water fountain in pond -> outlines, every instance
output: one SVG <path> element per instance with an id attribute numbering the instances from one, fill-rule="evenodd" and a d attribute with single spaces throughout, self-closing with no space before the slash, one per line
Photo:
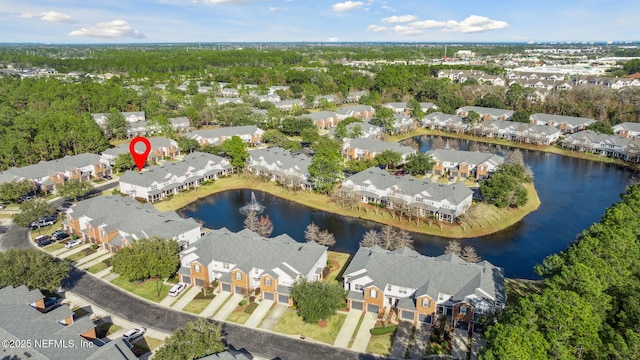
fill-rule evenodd
<path id="1" fill-rule="evenodd" d="M 261 213 L 264 209 L 265 207 L 257 201 L 254 192 L 251 192 L 251 200 L 247 204 L 240 208 L 240 212 L 245 215 L 249 212 L 252 211 L 256 213 L 257 214 Z"/>

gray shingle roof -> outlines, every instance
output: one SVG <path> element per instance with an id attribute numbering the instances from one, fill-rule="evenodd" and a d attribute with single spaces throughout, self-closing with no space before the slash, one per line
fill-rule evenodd
<path id="1" fill-rule="evenodd" d="M 201 226 L 192 218 L 186 219 L 179 217 L 175 211 L 162 212 L 158 211 L 150 203 L 141 204 L 135 200 L 128 197 L 116 196 L 101 196 L 81 201 L 75 204 L 68 210 L 68 214 L 74 218 L 85 216 L 91 219 L 90 223 L 96 227 L 104 225 L 108 233 L 116 230 L 133 235 L 126 238 L 130 241 L 135 240 L 134 236 L 138 238 L 148 238 L 156 236 L 163 238 L 172 238 Z"/>
<path id="2" fill-rule="evenodd" d="M 87 318 L 80 319 L 69 325 L 64 326 L 58 322 L 72 314 L 68 306 L 64 305 L 45 314 L 41 313 L 28 304 L 44 297 L 40 291 L 36 290 L 30 291 L 24 286 L 13 288 L 10 286 L 0 289 L 0 339 L 26 340 L 30 339 L 33 344 L 27 348 L 3 349 L 3 358 L 64 359 L 74 360 L 97 359 L 137 359 L 121 338 L 110 342 L 100 347 L 94 346 L 81 346 L 82 343 L 90 342 L 79 335 L 94 327 L 93 323 Z M 74 346 L 71 350 L 68 346 L 35 346 L 35 340 L 50 340 L 69 345 L 72 340 Z M 30 356 L 24 354 L 28 352 Z"/>
<path id="3" fill-rule="evenodd" d="M 309 114 L 304 114 L 298 117 L 302 118 L 310 118 L 315 121 L 324 120 L 333 118 L 337 117 L 336 112 L 330 111 L 320 111 L 316 112 L 313 112 Z"/>
<path id="4" fill-rule="evenodd" d="M 624 122 L 614 126 L 614 129 L 618 128 L 630 131 L 636 132 L 640 132 L 640 123 L 630 122 Z"/>
<path id="5" fill-rule="evenodd" d="M 88 153 L 82 153 L 84 154 L 66 156 L 60 159 L 46 161 L 42 161 L 36 164 L 18 168 L 12 168 L 7 170 L 6 173 L 12 174 L 27 179 L 35 179 L 58 173 L 72 170 L 76 168 L 81 168 L 86 166 L 93 165 L 100 163 L 100 155 Z"/>
<path id="6" fill-rule="evenodd" d="M 440 160 L 444 162 L 450 162 L 458 164 L 464 162 L 472 165 L 476 165 L 489 162 L 496 166 L 504 162 L 504 157 L 490 153 L 485 153 L 477 151 L 467 151 L 448 149 L 437 149 L 427 152 L 436 160 Z"/>
<path id="7" fill-rule="evenodd" d="M 473 111 L 481 115 L 485 114 L 489 114 L 489 115 L 498 117 L 499 116 L 507 114 L 508 116 L 512 116 L 514 112 L 513 110 L 501 109 L 484 107 L 476 106 L 465 106 L 459 109 L 467 112 L 469 111 Z"/>
<path id="8" fill-rule="evenodd" d="M 167 148 L 173 146 L 177 146 L 177 142 L 173 140 L 168 138 L 158 137 L 151 137 L 146 139 L 148 139 L 150 143 L 152 151 L 153 150 L 161 148 Z M 117 156 L 124 153 L 129 153 L 129 143 L 125 143 L 113 148 L 108 149 L 102 152 L 102 154 Z M 136 152 L 140 153 L 144 152 L 145 148 L 145 144 L 138 142 L 135 147 Z"/>
<path id="9" fill-rule="evenodd" d="M 368 150 L 375 153 L 379 153 L 388 150 L 392 150 L 397 152 L 401 154 L 401 155 L 415 153 L 416 150 L 408 146 L 402 145 L 398 143 L 392 142 L 388 142 L 375 139 L 365 138 L 358 138 L 349 140 L 344 144 L 344 148 L 349 147 L 356 149 Z"/>
<path id="10" fill-rule="evenodd" d="M 257 126 L 250 125 L 250 126 L 224 127 L 214 129 L 200 130 L 193 131 L 185 135 L 186 137 L 191 138 L 200 137 L 208 139 L 214 139 L 222 137 L 230 137 L 236 135 L 247 135 L 256 133 L 258 130 Z"/>
<path id="11" fill-rule="evenodd" d="M 314 242 L 300 243 L 285 234 L 270 238 L 265 238 L 247 229 L 234 233 L 225 228 L 211 232 L 190 245 L 187 251 L 192 248 L 197 248 L 194 252 L 199 258 L 197 261 L 205 265 L 214 260 L 234 264 L 243 264 L 243 267 L 254 267 L 267 270 L 278 268 L 284 271 L 291 272 L 283 263 L 287 263 L 299 274 L 306 274 L 310 272 L 315 264 L 325 252 L 327 248 Z"/>
<path id="12" fill-rule="evenodd" d="M 336 113 L 343 115 L 347 115 L 352 112 L 354 112 L 373 111 L 374 110 L 371 106 L 367 105 L 350 105 L 346 106 L 343 106 L 337 109 Z"/>
<path id="13" fill-rule="evenodd" d="M 375 246 L 370 248 L 361 247 L 356 254 L 344 273 L 345 278 L 361 270 L 365 270 L 367 272 L 356 276 L 360 277 L 365 275 L 371 278 L 375 286 L 380 289 L 385 289 L 388 284 L 416 289 L 417 295 L 427 294 L 433 299 L 437 299 L 438 293 L 454 295 L 454 302 L 463 300 L 465 296 L 474 294 L 485 298 L 476 289 L 480 289 L 494 300 L 504 303 L 506 299 L 504 291 L 504 279 L 503 270 L 486 261 L 475 264 L 465 262 L 454 255 L 436 258 L 412 253 L 387 251 Z"/>
<path id="14" fill-rule="evenodd" d="M 575 126 L 582 125 L 588 125 L 596 122 L 596 120 L 588 118 L 557 115 L 539 113 L 535 113 L 530 116 L 531 119 L 533 119 L 544 122 L 551 122 L 549 121 L 560 123 L 564 123 Z"/>
<path id="15" fill-rule="evenodd" d="M 293 154 L 289 151 L 279 147 L 271 147 L 271 148 L 251 150 L 249 153 L 252 161 L 260 162 L 263 161 L 268 164 L 277 164 L 279 168 L 288 169 L 294 169 L 297 173 L 306 174 L 308 166 L 311 164 L 311 158 L 305 154 Z"/>

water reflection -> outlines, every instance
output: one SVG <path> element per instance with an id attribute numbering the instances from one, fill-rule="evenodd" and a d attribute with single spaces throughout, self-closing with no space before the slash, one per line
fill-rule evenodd
<path id="1" fill-rule="evenodd" d="M 500 232 L 483 237 L 464 239 L 464 244 L 475 246 L 479 255 L 497 265 L 504 267 L 507 277 L 536 278 L 532 268 L 548 255 L 565 249 L 578 233 L 599 219 L 606 208 L 618 200 L 632 174 L 629 170 L 612 165 L 529 150 L 522 150 L 524 160 L 533 170 L 537 190 L 542 203 L 540 208 L 527 216 L 520 222 Z M 266 207 L 264 213 L 268 214 L 274 225 L 273 236 L 286 232 L 298 241 L 304 241 L 304 230 L 312 220 L 323 229 L 329 229 L 335 236 L 337 241 L 334 250 L 355 253 L 362 235 L 368 230 L 381 227 L 377 223 L 356 219 L 345 218 L 337 215 L 315 210 L 260 192 L 255 192 L 258 201 Z M 233 231 L 240 231 L 243 227 L 244 216 L 237 210 L 251 200 L 251 190 L 232 190 L 202 199 L 182 209 L 180 213 L 184 216 L 202 219 L 207 227 L 214 228 L 226 227 Z M 438 255 L 442 253 L 448 240 L 440 237 L 414 233 L 415 249 L 425 255 Z M 424 136 L 415 138 L 422 152 L 429 151 L 433 137 Z M 504 156 L 509 147 L 482 144 L 485 150 Z M 457 140 L 461 150 L 469 149 L 473 142 L 464 140 Z"/>

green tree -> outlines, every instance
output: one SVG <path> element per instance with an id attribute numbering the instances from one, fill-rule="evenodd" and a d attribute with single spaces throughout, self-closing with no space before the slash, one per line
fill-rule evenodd
<path id="1" fill-rule="evenodd" d="M 58 260 L 43 252 L 32 248 L 26 249 L 10 249 L 0 253 L 0 288 L 7 286 L 17 287 L 21 285 L 25 285 L 30 289 L 38 289 L 51 291 L 55 291 L 60 287 L 62 280 L 66 278 L 71 268 L 68 262 Z"/>
<path id="2" fill-rule="evenodd" d="M 193 80 L 190 80 L 187 86 L 187 94 L 191 95 L 195 95 L 198 94 L 199 87 L 197 82 Z"/>
<path id="3" fill-rule="evenodd" d="M 328 320 L 335 314 L 337 310 L 343 308 L 346 304 L 346 298 L 347 292 L 340 284 L 321 281 L 310 282 L 305 277 L 294 284 L 291 290 L 291 296 L 298 309 L 298 313 L 304 322 L 311 324 L 316 324 L 321 320 Z"/>
<path id="4" fill-rule="evenodd" d="M 393 132 L 393 125 L 395 121 L 394 114 L 393 110 L 385 107 L 380 107 L 376 112 L 372 119 L 370 120 L 370 124 L 382 127 L 385 131 L 389 133 Z"/>
<path id="5" fill-rule="evenodd" d="M 367 160 L 348 160 L 346 163 L 346 170 L 351 173 L 358 173 L 372 167 L 377 166 L 376 162 L 374 160 L 370 159 L 365 159 Z"/>
<path id="6" fill-rule="evenodd" d="M 182 136 L 177 139 L 178 146 L 182 152 L 189 154 L 190 153 L 199 149 L 201 147 L 200 146 L 199 142 L 195 139 L 190 139 L 185 136 Z"/>
<path id="7" fill-rule="evenodd" d="M 154 359 L 165 360 L 181 359 L 190 360 L 200 359 L 209 355 L 222 352 L 226 350 L 225 341 L 221 325 L 205 318 L 200 318 L 195 321 L 186 323 L 184 328 L 179 329 L 173 332 L 171 336 L 166 339 L 164 345 L 157 350 L 154 355 Z"/>
<path id="8" fill-rule="evenodd" d="M 374 158 L 374 160 L 378 165 L 387 167 L 391 166 L 396 167 L 402 160 L 402 156 L 400 153 L 390 149 L 388 149 L 378 153 Z"/>
<path id="9" fill-rule="evenodd" d="M 452 93 L 444 93 L 437 96 L 437 105 L 443 113 L 453 114 L 459 108 L 465 106 L 465 101 L 460 95 Z"/>
<path id="10" fill-rule="evenodd" d="M 501 98 L 496 95 L 492 94 L 490 94 L 481 98 L 476 101 L 475 106 L 478 106 L 490 108 L 504 109 L 505 105 Z"/>
<path id="11" fill-rule="evenodd" d="M 605 134 L 613 135 L 614 133 L 612 127 L 608 122 L 597 121 L 589 126 L 585 129 L 600 133 Z"/>
<path id="12" fill-rule="evenodd" d="M 22 202 L 19 206 L 20 213 L 15 214 L 11 217 L 13 221 L 16 225 L 24 227 L 29 226 L 33 222 L 38 220 L 43 217 L 47 215 L 55 214 L 56 210 L 54 206 L 42 199 L 36 199 L 34 200 L 26 201 Z"/>
<path id="13" fill-rule="evenodd" d="M 124 116 L 121 112 L 116 109 L 112 109 L 106 116 L 106 125 L 108 133 L 111 138 L 121 139 L 125 139 L 127 136 L 127 122 Z"/>
<path id="14" fill-rule="evenodd" d="M 157 277 L 157 296 L 160 296 L 162 280 L 172 275 L 178 270 L 180 263 L 178 242 L 172 239 L 165 239 L 155 237 L 151 238 L 144 238 L 133 242 L 130 246 L 120 249 L 113 257 L 113 272 L 120 275 L 124 279 L 129 281 L 150 279 L 148 278 Z"/>
<path id="15" fill-rule="evenodd" d="M 363 134 L 363 130 L 361 126 L 362 125 L 356 124 L 353 126 L 352 126 L 348 133 L 348 137 L 353 139 L 362 137 Z"/>
<path id="16" fill-rule="evenodd" d="M 471 124 L 475 124 L 479 122 L 481 118 L 480 114 L 472 110 L 468 112 L 466 117 L 463 119 L 467 122 Z"/>
<path id="17" fill-rule="evenodd" d="M 513 114 L 512 118 L 514 122 L 526 123 L 530 123 L 530 116 L 529 112 L 522 110 L 516 110 Z"/>
<path id="18" fill-rule="evenodd" d="M 315 153 L 312 158 L 311 163 L 308 168 L 310 179 L 315 184 L 315 191 L 323 193 L 328 193 L 332 190 L 334 185 L 338 180 L 341 174 L 343 166 L 343 160 L 340 151 L 340 145 L 322 136 L 314 147 Z"/>
<path id="19" fill-rule="evenodd" d="M 316 127 L 312 127 L 314 128 L 306 128 L 301 131 L 300 135 L 301 137 L 303 142 L 312 143 L 317 142 L 320 136 Z"/>
<path id="20" fill-rule="evenodd" d="M 407 108 L 409 109 L 410 115 L 413 119 L 419 120 L 423 118 L 424 118 L 425 114 L 420 104 L 417 100 L 413 99 L 407 103 Z"/>
<path id="21" fill-rule="evenodd" d="M 303 130 L 308 129 L 313 129 L 317 127 L 314 124 L 312 119 L 307 117 L 295 117 L 289 116 L 284 118 L 282 122 L 281 129 L 282 133 L 291 136 L 295 136 L 300 135 Z"/>
<path id="22" fill-rule="evenodd" d="M 267 144 L 270 146 L 274 146 L 285 147 L 288 141 L 288 137 L 278 130 L 266 130 L 262 137 L 262 142 Z"/>
<path id="23" fill-rule="evenodd" d="M 329 101 L 325 98 L 321 98 L 319 101 L 319 108 L 324 111 L 333 111 L 337 108 L 335 104 Z"/>
<path id="24" fill-rule="evenodd" d="M 133 169 L 136 165 L 134 160 L 130 153 L 128 152 L 126 153 L 120 154 L 115 158 L 114 163 L 114 168 L 118 170 L 120 172 Z"/>
<path id="25" fill-rule="evenodd" d="M 407 161 L 406 168 L 411 175 L 426 175 L 428 171 L 432 169 L 435 163 L 431 155 L 423 153 L 415 153 L 407 156 Z"/>
<path id="26" fill-rule="evenodd" d="M 238 171 L 245 166 L 246 161 L 249 157 L 249 154 L 247 150 L 247 144 L 243 142 L 239 136 L 232 136 L 232 138 L 225 141 L 222 145 L 224 151 L 231 159 L 231 165 Z"/>
<path id="27" fill-rule="evenodd" d="M 13 181 L 0 184 L 0 202 L 16 202 L 22 196 L 34 190 L 31 182 L 26 180 L 20 181 Z"/>
<path id="28" fill-rule="evenodd" d="M 526 173 L 525 167 L 520 164 L 508 163 L 504 163 L 499 166 L 495 173 L 481 184 L 480 189 L 482 195 L 486 198 L 488 202 L 493 204 L 500 208 L 508 207 L 522 207 L 528 200 L 528 194 L 526 188 L 521 184 L 532 181 Z"/>
<path id="29" fill-rule="evenodd" d="M 57 186 L 57 194 L 61 197 L 77 201 L 77 199 L 85 196 L 95 189 L 90 182 L 81 180 L 71 179 L 62 184 Z"/>

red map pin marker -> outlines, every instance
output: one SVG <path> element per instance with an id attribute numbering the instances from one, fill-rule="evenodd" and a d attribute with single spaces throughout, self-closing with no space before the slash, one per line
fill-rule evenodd
<path id="1" fill-rule="evenodd" d="M 139 171 L 142 171 L 147 159 L 149 154 L 151 150 L 151 145 L 148 139 L 144 137 L 137 137 L 132 139 L 130 143 L 129 148 L 131 154 L 136 164 Z M 142 143 L 146 146 L 142 153 L 136 152 L 136 143 Z"/>

